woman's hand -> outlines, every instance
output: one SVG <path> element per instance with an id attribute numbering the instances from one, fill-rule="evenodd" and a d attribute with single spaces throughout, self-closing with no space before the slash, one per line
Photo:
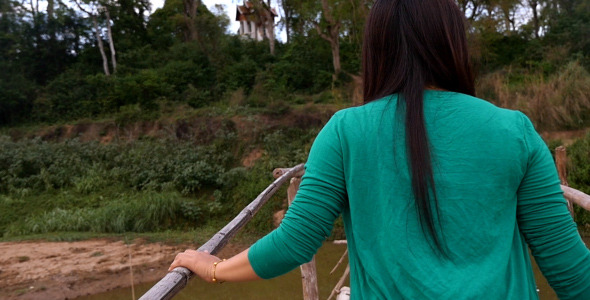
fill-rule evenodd
<path id="1" fill-rule="evenodd" d="M 208 282 L 213 282 L 214 262 L 220 262 L 215 269 L 215 277 L 217 282 L 232 282 L 258 280 L 261 279 L 254 271 L 248 259 L 248 248 L 239 254 L 227 260 L 223 261 L 217 257 L 212 255 L 207 252 L 201 252 L 193 250 L 188 250 L 178 254 L 168 270 L 170 271 L 177 267 L 183 267 L 187 268 L 204 280 Z"/>
<path id="2" fill-rule="evenodd" d="M 184 267 L 189 269 L 195 274 L 204 280 L 208 282 L 212 282 L 213 276 L 213 264 L 222 260 L 217 257 L 212 255 L 207 252 L 201 252 L 189 249 L 182 253 L 177 254 L 168 271 L 172 271 L 175 267 Z"/>

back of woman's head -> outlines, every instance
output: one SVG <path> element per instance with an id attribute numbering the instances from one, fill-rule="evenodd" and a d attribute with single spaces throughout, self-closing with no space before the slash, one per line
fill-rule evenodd
<path id="1" fill-rule="evenodd" d="M 388 95 L 403 91 L 409 85 L 422 85 L 422 89 L 426 87 L 436 87 L 441 89 L 474 95 L 474 79 L 469 62 L 464 21 L 463 15 L 453 0 L 377 0 L 374 4 L 368 18 L 365 29 L 363 52 L 364 95 L 365 103 Z"/>
<path id="2" fill-rule="evenodd" d="M 474 80 L 468 57 L 464 17 L 453 0 L 377 0 L 370 13 L 366 25 L 363 49 L 363 61 L 364 99 L 368 102 L 393 94 L 399 94 L 398 103 L 405 111 L 405 144 L 413 194 L 422 229 L 426 237 L 443 256 L 447 256 L 447 246 L 442 235 L 441 218 L 435 187 L 430 150 L 423 112 L 423 93 L 425 88 L 434 88 L 474 95 Z"/>

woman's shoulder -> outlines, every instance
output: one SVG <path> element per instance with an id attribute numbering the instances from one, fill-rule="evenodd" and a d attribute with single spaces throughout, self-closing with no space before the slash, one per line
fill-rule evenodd
<path id="1" fill-rule="evenodd" d="M 429 101 L 438 110 L 447 110 L 462 116 L 465 119 L 474 121 L 480 119 L 486 122 L 505 122 L 514 125 L 514 122 L 522 124 L 528 120 L 525 114 L 519 111 L 500 107 L 489 101 L 484 99 L 469 95 L 460 93 L 444 91 L 428 91 L 425 95 L 425 101 Z"/>
<path id="2" fill-rule="evenodd" d="M 492 114 L 501 117 L 512 119 L 520 119 L 527 118 L 522 112 L 500 107 L 487 100 L 473 96 L 456 92 L 432 90 L 426 90 L 424 93 L 424 102 L 426 107 L 431 106 L 438 110 L 451 110 L 455 112 L 463 111 L 474 116 Z M 399 99 L 397 94 L 393 94 L 367 103 L 362 105 L 346 108 L 338 111 L 334 114 L 334 118 L 339 119 L 346 119 L 348 118 L 358 120 L 359 117 L 365 116 L 372 117 L 376 115 L 381 115 L 385 112 L 390 111 L 394 111 L 398 109 L 398 103 Z"/>
<path id="3" fill-rule="evenodd" d="M 519 111 L 499 107 L 484 99 L 456 92 L 427 90 L 424 94 L 424 102 L 425 118 L 427 123 L 435 123 L 456 127 L 466 127 L 476 130 L 499 130 L 517 136 L 521 136 L 524 130 L 533 125 L 526 115 Z M 331 126 L 335 126 L 341 129 L 345 128 L 349 131 L 367 132 L 376 127 L 389 126 L 396 119 L 403 119 L 404 112 L 398 111 L 404 107 L 398 105 L 399 97 L 395 94 L 362 105 L 343 109 L 335 113 L 329 122 Z"/>
<path id="4" fill-rule="evenodd" d="M 397 94 L 393 94 L 358 106 L 354 106 L 346 108 L 340 110 L 335 113 L 333 118 L 340 119 L 353 119 L 358 120 L 359 117 L 367 116 L 372 117 L 375 115 L 381 115 L 384 111 L 395 110 L 396 108 L 398 99 Z"/>

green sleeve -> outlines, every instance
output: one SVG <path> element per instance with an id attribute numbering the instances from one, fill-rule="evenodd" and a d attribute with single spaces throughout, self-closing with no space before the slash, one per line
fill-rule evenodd
<path id="1" fill-rule="evenodd" d="M 345 185 L 343 172 L 342 153 L 338 132 L 337 114 L 326 125 L 318 135 L 311 149 L 305 168 L 305 172 L 298 192 L 292 204 L 289 208 L 279 228 L 275 230 L 254 244 L 250 249 L 248 255 L 251 265 L 258 276 L 265 279 L 272 278 L 286 273 L 300 265 L 310 261 L 325 239 L 330 235 L 334 221 L 341 212 L 345 198 Z"/>
<path id="2" fill-rule="evenodd" d="M 523 116 L 525 129 L 525 140 L 529 154 L 526 172 L 517 192 L 518 203 L 517 208 L 517 215 L 519 227 L 527 242 L 536 261 L 544 275 L 560 299 L 590 299 L 590 251 L 586 248 L 568 211 L 553 161 L 547 147 L 535 130 L 529 119 Z"/>

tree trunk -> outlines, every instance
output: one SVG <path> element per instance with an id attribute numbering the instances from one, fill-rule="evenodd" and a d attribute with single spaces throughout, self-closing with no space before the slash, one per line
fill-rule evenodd
<path id="1" fill-rule="evenodd" d="M 107 20 L 106 21 L 108 38 L 109 40 L 109 45 L 111 53 L 111 62 L 113 69 L 113 73 L 116 73 L 117 66 L 116 59 L 116 54 L 115 50 L 113 37 L 110 22 L 111 21 L 109 12 L 107 7 L 105 5 L 104 7 Z"/>
<path id="2" fill-rule="evenodd" d="M 535 38 L 539 39 L 539 32 L 540 26 L 539 22 L 538 9 L 537 11 L 538 0 L 528 0 L 529 5 L 531 8 L 533 15 L 533 24 L 534 34 Z"/>
<path id="3" fill-rule="evenodd" d="M 99 48 L 103 62 L 103 67 L 105 74 L 105 75 L 110 76 L 110 74 L 108 66 L 108 60 L 104 50 L 104 47 L 101 36 L 100 36 L 98 24 L 96 15 L 92 13 L 91 17 L 93 22 L 95 32 L 95 36 L 96 36 Z"/>
<path id="4" fill-rule="evenodd" d="M 285 23 L 286 39 L 286 43 L 289 43 L 290 41 L 291 32 L 290 23 L 290 15 L 289 18 L 285 12 Z"/>
<path id="5" fill-rule="evenodd" d="M 330 42 L 331 46 L 331 50 L 333 58 L 333 65 L 335 74 L 333 74 L 337 77 L 340 74 L 341 70 L 340 56 L 339 49 L 339 38 L 337 34 L 335 37 L 333 36 L 331 41 Z"/>
<path id="6" fill-rule="evenodd" d="M 47 15 L 49 20 L 53 20 L 54 18 L 54 0 L 48 0 L 47 3 Z"/>
<path id="7" fill-rule="evenodd" d="M 267 0 L 267 5 L 268 9 L 265 10 L 266 19 L 265 26 L 266 35 L 267 35 L 269 40 L 270 54 L 274 56 L 275 52 L 275 47 L 274 18 L 271 8 L 271 0 Z"/>
<path id="8" fill-rule="evenodd" d="M 56 38 L 55 22 L 54 9 L 55 4 L 54 0 L 48 0 L 47 3 L 47 21 L 48 29 L 50 37 L 50 40 L 52 44 L 55 42 Z"/>
<path id="9" fill-rule="evenodd" d="M 74 1 L 74 2 L 78 7 L 79 9 L 89 15 L 92 20 L 96 38 L 103 62 L 103 67 L 105 74 L 105 75 L 110 76 L 110 74 L 108 66 L 108 60 L 104 50 L 104 46 L 100 33 L 98 25 L 97 16 L 96 14 L 83 8 L 79 2 L 75 0 Z"/>
<path id="10" fill-rule="evenodd" d="M 473 8 L 472 9 L 471 15 L 468 18 L 472 23 L 478 15 L 481 13 L 480 7 L 481 3 L 477 1 L 472 1 Z"/>
<path id="11" fill-rule="evenodd" d="M 330 43 L 332 53 L 333 61 L 334 72 L 333 79 L 336 80 L 341 71 L 340 57 L 339 50 L 339 34 L 340 22 L 336 21 L 332 15 L 332 12 L 327 0 L 322 0 L 322 9 L 324 18 L 328 24 L 327 28 L 328 34 L 325 34 L 320 27 L 319 23 L 315 23 L 316 30 L 321 37 L 326 40 Z"/>
<path id="12" fill-rule="evenodd" d="M 267 21 L 269 42 L 270 50 L 270 54 L 274 56 L 275 52 L 275 42 L 274 23 L 274 19 L 271 14 L 271 18 Z"/>
<path id="13" fill-rule="evenodd" d="M 185 22 L 187 29 L 187 34 L 185 34 L 186 40 L 189 41 L 198 40 L 198 33 L 197 29 L 195 25 L 195 21 L 197 12 L 197 9 L 199 4 L 197 0 L 183 0 L 184 7 L 185 13 Z"/>
<path id="14" fill-rule="evenodd" d="M 38 11 L 38 0 L 36 6 L 33 1 L 34 0 L 30 0 L 31 12 L 32 15 L 34 20 L 36 20 L 37 15 Z"/>

